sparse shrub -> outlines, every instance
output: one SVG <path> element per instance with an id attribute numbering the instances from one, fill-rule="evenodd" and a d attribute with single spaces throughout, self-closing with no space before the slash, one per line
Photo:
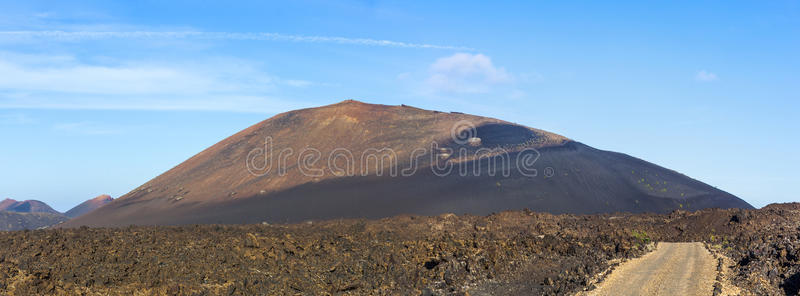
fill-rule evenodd
<path id="1" fill-rule="evenodd" d="M 651 240 L 649 236 L 646 231 L 633 230 L 632 233 L 633 237 L 637 239 L 638 239 L 641 244 L 641 245 L 645 245 L 649 243 L 650 243 Z"/>

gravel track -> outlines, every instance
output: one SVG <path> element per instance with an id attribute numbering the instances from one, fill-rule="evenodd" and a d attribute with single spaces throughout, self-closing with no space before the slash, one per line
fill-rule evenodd
<path id="1" fill-rule="evenodd" d="M 715 259 L 704 247 L 701 242 L 692 243 L 659 243 L 657 249 L 651 253 L 621 265 L 594 291 L 587 294 L 591 295 L 712 295 L 714 282 L 716 274 Z"/>

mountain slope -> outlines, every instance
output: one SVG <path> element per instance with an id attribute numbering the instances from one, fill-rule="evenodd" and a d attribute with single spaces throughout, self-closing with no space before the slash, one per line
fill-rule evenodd
<path id="1" fill-rule="evenodd" d="M 18 201 L 11 199 L 4 199 L 0 204 L 0 211 L 6 211 L 26 213 L 42 213 L 61 214 L 61 213 L 53 209 L 48 205 L 40 201 L 34 200 Z"/>
<path id="2" fill-rule="evenodd" d="M 95 210 L 113 201 L 114 200 L 111 196 L 107 195 L 102 195 L 86 201 L 76 206 L 64 213 L 68 217 L 73 218 L 78 217 L 85 214 Z"/>
<path id="3" fill-rule="evenodd" d="M 598 150 L 559 135 L 495 119 L 457 113 L 446 113 L 403 106 L 372 105 L 354 101 L 345 101 L 337 104 L 282 113 L 248 128 L 214 145 L 122 197 L 95 211 L 67 222 L 65 226 L 115 226 L 142 224 L 293 222 L 307 220 L 352 217 L 376 218 L 400 214 L 437 214 L 445 212 L 484 214 L 503 210 L 526 208 L 557 213 L 640 212 L 666 212 L 676 209 L 694 209 L 710 207 L 752 207 L 745 202 L 727 193 L 675 172 L 623 154 Z"/>
<path id="4" fill-rule="evenodd" d="M 30 229 L 35 229 L 52 226 L 68 220 L 68 218 L 60 214 L 44 213 L 27 213 L 4 211 L 0 211 L 0 231 L 10 231 Z"/>

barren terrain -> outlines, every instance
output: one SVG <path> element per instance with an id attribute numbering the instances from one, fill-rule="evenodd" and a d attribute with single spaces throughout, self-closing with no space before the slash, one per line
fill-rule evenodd
<path id="1" fill-rule="evenodd" d="M 402 216 L 377 220 L 343 220 L 283 225 L 214 225 L 165 227 L 85 228 L 8 232 L 0 234 L 0 293 L 16 295 L 49 294 L 126 294 L 209 295 L 225 294 L 242 295 L 281 294 L 304 295 L 409 295 L 487 295 L 566 294 L 593 290 L 607 272 L 621 261 L 646 254 L 655 242 L 703 242 L 716 253 L 727 256 L 731 273 L 726 275 L 744 294 L 779 295 L 797 293 L 800 274 L 799 250 L 800 204 L 771 205 L 761 210 L 704 210 L 696 212 L 677 211 L 667 215 L 554 215 L 523 211 L 504 212 L 487 216 L 459 216 L 448 214 L 430 217 Z"/>
<path id="2" fill-rule="evenodd" d="M 68 218 L 60 214 L 44 213 L 25 213 L 9 211 L 0 211 L 0 231 L 8 231 L 30 229 L 34 229 L 51 226 L 68 220 Z"/>

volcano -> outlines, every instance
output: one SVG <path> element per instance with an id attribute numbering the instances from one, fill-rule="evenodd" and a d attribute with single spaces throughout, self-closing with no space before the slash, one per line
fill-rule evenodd
<path id="1" fill-rule="evenodd" d="M 61 214 L 61 213 L 53 209 L 45 203 L 37 200 L 31 200 L 19 201 L 12 199 L 7 198 L 0 203 L 0 211 L 4 211 L 24 213 L 42 213 L 57 214 Z"/>
<path id="2" fill-rule="evenodd" d="M 500 120 L 454 112 L 431 111 L 408 106 L 377 105 L 348 100 L 337 104 L 282 113 L 248 128 L 210 147 L 127 194 L 94 211 L 64 223 L 65 227 L 94 226 L 158 225 L 221 223 L 282 223 L 341 218 L 378 218 L 402 214 L 433 215 L 444 213 L 488 214 L 505 210 L 522 209 L 555 213 L 668 212 L 678 209 L 690 210 L 706 208 L 752 208 L 748 203 L 730 194 L 676 172 L 624 154 L 599 150 L 557 134 Z"/>
<path id="3" fill-rule="evenodd" d="M 103 194 L 92 199 L 86 201 L 76 206 L 64 213 L 65 216 L 72 218 L 78 217 L 85 214 L 97 209 L 109 203 L 114 200 L 111 196 Z"/>

